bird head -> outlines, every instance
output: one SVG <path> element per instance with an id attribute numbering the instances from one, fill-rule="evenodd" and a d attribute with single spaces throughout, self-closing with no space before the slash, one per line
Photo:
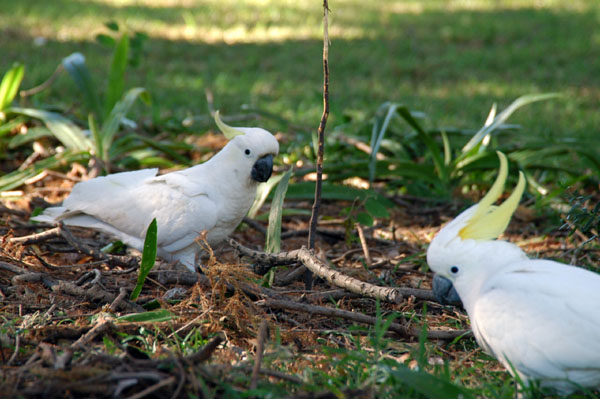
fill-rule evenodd
<path id="1" fill-rule="evenodd" d="M 216 111 L 214 117 L 216 124 L 230 142 L 226 145 L 232 153 L 230 155 L 240 162 L 248 165 L 251 169 L 250 178 L 256 182 L 264 182 L 268 180 L 272 174 L 273 164 L 273 159 L 278 153 L 279 149 L 279 145 L 275 137 L 269 132 L 261 128 L 236 127 L 232 127 L 224 123 L 221 119 L 218 111 Z"/>
<path id="2" fill-rule="evenodd" d="M 476 204 L 464 211 L 439 231 L 430 244 L 427 253 L 427 260 L 430 267 L 436 274 L 434 281 L 434 292 L 441 302 L 452 302 L 452 297 L 456 295 L 452 290 L 454 286 L 462 300 L 461 285 L 471 285 L 479 276 L 483 276 L 512 260 L 523 257 L 525 253 L 517 246 L 505 241 L 496 240 L 506 229 L 523 193 L 525 186 L 524 174 L 520 171 L 518 183 L 513 193 L 499 206 L 493 205 L 502 193 L 508 173 L 508 163 L 504 153 L 498 152 L 500 163 L 500 169 L 496 180 L 486 195 Z"/>

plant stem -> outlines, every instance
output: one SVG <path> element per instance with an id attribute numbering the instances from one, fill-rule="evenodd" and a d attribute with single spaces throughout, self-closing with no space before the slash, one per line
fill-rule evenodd
<path id="1" fill-rule="evenodd" d="M 324 27 L 323 58 L 323 67 L 324 77 L 323 96 L 324 108 L 318 129 L 318 147 L 316 169 L 317 179 L 316 177 L 315 195 L 309 227 L 308 245 L 310 249 L 314 249 L 317 224 L 321 198 L 322 177 L 323 169 L 324 145 L 324 133 L 329 113 L 329 77 L 328 54 L 329 47 L 328 26 L 328 15 L 329 11 L 328 4 L 328 0 L 323 0 L 323 23 Z M 307 271 L 304 276 L 306 289 L 312 289 L 313 281 L 313 277 L 311 272 Z"/>

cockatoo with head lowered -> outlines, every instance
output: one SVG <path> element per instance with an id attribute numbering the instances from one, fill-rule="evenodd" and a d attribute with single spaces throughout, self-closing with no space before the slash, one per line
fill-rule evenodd
<path id="1" fill-rule="evenodd" d="M 494 356 L 513 374 L 517 374 L 525 384 L 537 379 L 541 386 L 555 388 L 563 395 L 580 387 L 593 388 L 600 387 L 600 275 L 584 269 L 549 260 L 529 259 L 519 247 L 509 242 L 496 239 L 506 228 L 524 190 L 525 182 L 522 172 L 515 190 L 505 202 L 498 206 L 492 206 L 502 192 L 507 175 L 507 160 L 503 153 L 498 153 L 501 163 L 499 175 L 487 195 L 477 204 L 466 210 L 440 230 L 428 247 L 427 260 L 431 269 L 435 272 L 434 291 L 439 298 L 446 298 L 454 287 L 467 311 L 476 340 L 485 351 Z"/>
<path id="2" fill-rule="evenodd" d="M 224 239 L 236 228 L 250 208 L 255 198 L 257 185 L 268 180 L 272 173 L 273 157 L 278 154 L 279 144 L 271 133 L 261 128 L 231 127 L 222 122 L 217 111 L 215 121 L 229 141 L 223 149 L 206 162 L 184 170 L 158 175 L 158 168 L 112 174 L 76 184 L 61 206 L 49 208 L 32 220 L 51 223 L 61 221 L 66 225 L 92 228 L 108 234 L 139 250 L 143 249 L 146 230 L 153 218 L 157 219 L 157 251 L 159 256 L 169 261 L 179 261 L 193 271 L 199 247 L 195 240 L 205 230 L 207 242 L 213 246 Z"/>

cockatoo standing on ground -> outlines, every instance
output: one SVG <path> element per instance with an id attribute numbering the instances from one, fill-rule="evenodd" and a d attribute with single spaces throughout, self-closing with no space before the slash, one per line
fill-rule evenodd
<path id="1" fill-rule="evenodd" d="M 524 383 L 538 379 L 540 386 L 554 388 L 564 395 L 580 387 L 600 388 L 600 275 L 584 269 L 549 260 L 529 259 L 519 247 L 506 241 L 495 240 L 506 228 L 524 190 L 525 182 L 522 172 L 515 190 L 509 198 L 498 207 L 492 205 L 501 194 L 507 175 L 507 160 L 503 153 L 498 153 L 501 163 L 499 175 L 487 195 L 477 204 L 466 210 L 440 230 L 428 248 L 427 259 L 430 267 L 437 275 L 434 281 L 434 292 L 442 299 L 451 294 L 452 284 L 467 311 L 476 340 L 485 351 L 494 356 L 513 374 L 517 374 Z"/>
<path id="2" fill-rule="evenodd" d="M 154 217 L 157 221 L 157 251 L 159 256 L 169 261 L 179 261 L 193 271 L 199 247 L 195 240 L 202 231 L 207 231 L 207 242 L 212 246 L 226 238 L 239 224 L 255 200 L 257 185 L 268 180 L 272 173 L 273 157 L 278 154 L 279 146 L 274 136 L 266 130 L 259 128 L 230 127 L 222 122 L 217 111 L 215 121 L 229 141 L 225 147 L 208 161 L 187 169 L 157 176 L 158 168 L 112 174 L 76 184 L 61 206 L 49 208 L 32 220 L 52 223 L 61 221 L 66 225 L 92 228 L 116 237 L 131 247 L 142 250 L 147 227 Z"/>

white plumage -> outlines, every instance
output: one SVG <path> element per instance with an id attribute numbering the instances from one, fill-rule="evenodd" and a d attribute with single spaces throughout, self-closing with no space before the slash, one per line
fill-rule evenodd
<path id="1" fill-rule="evenodd" d="M 501 170 L 495 185 L 481 202 L 466 210 L 441 230 L 431 243 L 427 255 L 430 268 L 440 276 L 451 281 L 467 311 L 476 340 L 487 352 L 494 356 L 512 373 L 516 372 L 524 382 L 539 380 L 540 385 L 557 389 L 562 395 L 581 387 L 592 388 L 600 387 L 600 275 L 584 269 L 549 260 L 530 260 L 519 247 L 506 241 L 492 240 L 505 229 L 523 191 L 524 183 L 522 174 L 515 193 L 498 208 L 491 205 L 499 196 L 506 178 L 506 158 L 501 154 Z M 438 281 L 438 287 L 434 286 L 437 295 L 443 299 L 450 289 Z M 439 292 L 441 285 L 444 292 Z"/>
<path id="2" fill-rule="evenodd" d="M 216 114 L 215 118 L 219 126 L 230 140 L 222 150 L 205 163 L 183 170 L 157 176 L 158 169 L 151 169 L 119 173 L 92 179 L 75 185 L 71 193 L 61 206 L 46 209 L 44 213 L 32 219 L 43 222 L 63 221 L 67 225 L 88 227 L 110 234 L 138 250 L 142 250 L 146 230 L 153 218 L 157 218 L 158 238 L 158 255 L 169 261 L 178 260 L 193 271 L 199 247 L 195 240 L 202 231 L 207 231 L 207 240 L 210 245 L 214 245 L 226 238 L 238 225 L 253 203 L 258 183 L 267 180 L 271 175 L 274 156 L 278 154 L 278 142 L 272 134 L 261 128 L 232 128 L 222 123 Z"/>

